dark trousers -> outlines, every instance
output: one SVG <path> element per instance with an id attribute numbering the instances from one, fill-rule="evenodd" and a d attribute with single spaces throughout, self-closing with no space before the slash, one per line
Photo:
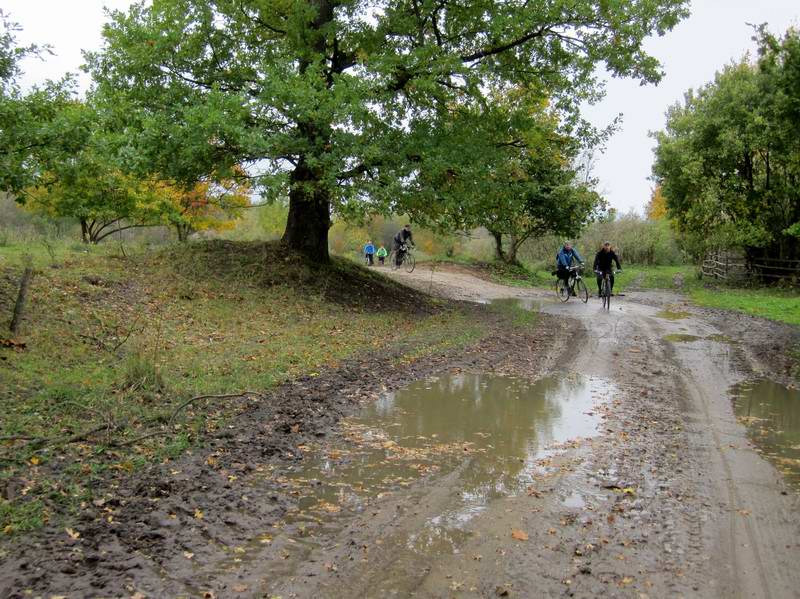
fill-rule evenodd
<path id="1" fill-rule="evenodd" d="M 395 254 L 396 254 L 395 263 L 397 266 L 401 266 L 405 252 L 402 245 L 395 242 L 394 246 Z"/>
<path id="2" fill-rule="evenodd" d="M 603 275 L 598 275 L 597 278 L 598 292 L 599 296 L 602 292 Z M 613 292 L 614 282 L 614 273 L 608 273 L 610 281 L 610 293 Z"/>
<path id="3" fill-rule="evenodd" d="M 380 264 L 383 265 L 384 265 L 385 261 L 385 257 L 383 256 L 379 256 L 378 259 Z"/>
<path id="4" fill-rule="evenodd" d="M 366 256 L 367 262 L 370 266 L 374 264 L 373 257 L 375 255 L 367 253 Z"/>
<path id="5" fill-rule="evenodd" d="M 564 281 L 567 286 L 569 283 L 570 274 L 571 274 L 569 270 L 561 267 L 557 269 L 556 275 L 558 279 L 564 280 Z"/>

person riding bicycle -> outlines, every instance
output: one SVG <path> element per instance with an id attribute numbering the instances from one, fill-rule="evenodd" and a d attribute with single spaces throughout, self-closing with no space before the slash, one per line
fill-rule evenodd
<path id="1" fill-rule="evenodd" d="M 610 242 L 606 241 L 596 255 L 594 260 L 593 269 L 597 275 L 598 297 L 602 296 L 602 284 L 604 275 L 608 273 L 610 285 L 609 293 L 613 293 L 614 281 L 614 272 L 612 268 L 612 262 L 616 263 L 617 270 L 621 270 L 620 262 L 618 257 L 611 246 Z"/>
<path id="2" fill-rule="evenodd" d="M 406 224 L 394 237 L 394 249 L 396 254 L 395 263 L 398 267 L 402 264 L 403 258 L 405 254 L 407 246 L 415 247 L 414 246 L 413 238 L 410 224 Z"/>
<path id="3" fill-rule="evenodd" d="M 566 286 L 569 286 L 569 280 L 571 274 L 569 270 L 573 263 L 575 261 L 582 265 L 584 262 L 578 251 L 572 246 L 571 242 L 566 241 L 556 256 L 556 275 L 558 279 L 564 280 Z M 574 290 L 570 289 L 570 294 L 575 295 Z"/>

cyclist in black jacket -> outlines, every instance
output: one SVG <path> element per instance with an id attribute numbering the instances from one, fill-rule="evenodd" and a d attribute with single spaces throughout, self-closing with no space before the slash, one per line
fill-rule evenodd
<path id="1" fill-rule="evenodd" d="M 396 265 L 400 266 L 402 263 L 403 256 L 406 250 L 405 249 L 407 245 L 414 246 L 413 238 L 410 224 L 406 224 L 394 237 L 394 249 L 396 253 Z"/>
<path id="2" fill-rule="evenodd" d="M 612 267 L 612 262 L 616 262 L 617 269 L 621 270 L 620 262 L 610 243 L 606 241 L 596 255 L 594 261 L 593 270 L 597 273 L 598 296 L 602 295 L 602 287 L 603 275 L 607 273 L 610 275 L 610 291 L 613 292 L 614 280 L 614 273 Z"/>

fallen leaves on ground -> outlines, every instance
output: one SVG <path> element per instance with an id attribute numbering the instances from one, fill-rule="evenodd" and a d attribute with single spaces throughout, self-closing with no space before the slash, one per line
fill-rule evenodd
<path id="1" fill-rule="evenodd" d="M 516 540 L 522 541 L 526 541 L 530 538 L 527 533 L 521 530 L 517 529 L 513 529 L 511 533 L 511 537 Z"/>

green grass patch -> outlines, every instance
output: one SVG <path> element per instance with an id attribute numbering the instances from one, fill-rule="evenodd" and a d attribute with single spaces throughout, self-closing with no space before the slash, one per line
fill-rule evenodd
<path id="1" fill-rule="evenodd" d="M 759 289 L 738 289 L 722 287 L 712 288 L 695 288 L 690 293 L 691 300 L 702 306 L 737 311 L 795 325 L 800 325 L 800 294 L 796 291 L 763 288 Z"/>
<path id="2" fill-rule="evenodd" d="M 29 532 L 41 527 L 47 519 L 47 511 L 42 501 L 37 499 L 31 501 L 19 502 L 15 502 L 0 498 L 0 533 L 7 535 Z"/>
<path id="3" fill-rule="evenodd" d="M 659 289 L 685 290 L 693 288 L 700 284 L 695 267 L 690 265 L 663 266 L 655 265 L 647 266 L 633 265 L 623 265 L 623 271 L 615 276 L 615 291 Z"/>

